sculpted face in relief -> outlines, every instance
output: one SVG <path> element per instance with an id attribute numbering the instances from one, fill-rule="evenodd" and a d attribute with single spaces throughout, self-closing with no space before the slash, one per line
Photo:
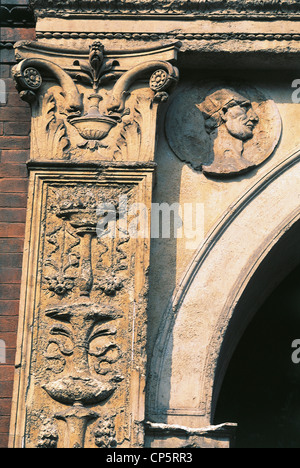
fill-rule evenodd
<path id="1" fill-rule="evenodd" d="M 238 93 L 230 89 L 220 89 L 209 94 L 202 103 L 197 106 L 202 113 L 205 121 L 205 128 L 213 143 L 214 161 L 210 166 L 203 166 L 203 171 L 208 173 L 211 172 L 222 173 L 239 172 L 252 164 L 244 158 L 244 143 L 253 138 L 255 129 L 259 122 L 259 117 L 253 108 L 250 100 Z"/>
<path id="2" fill-rule="evenodd" d="M 249 84 L 240 82 L 201 81 L 195 80 L 187 84 L 183 84 L 178 88 L 167 113 L 165 125 L 168 142 L 175 155 L 182 161 L 188 164 L 196 171 L 213 178 L 235 177 L 245 173 L 257 167 L 267 160 L 273 153 L 279 142 L 282 131 L 282 121 L 277 107 L 274 101 L 261 90 Z"/>

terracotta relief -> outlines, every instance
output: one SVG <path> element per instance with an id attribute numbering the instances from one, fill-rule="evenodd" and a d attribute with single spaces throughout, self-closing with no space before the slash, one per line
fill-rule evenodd
<path id="1" fill-rule="evenodd" d="M 88 53 L 51 50 L 53 60 L 49 61 L 49 51 L 39 44 L 20 44 L 16 54 L 21 60 L 14 70 L 16 84 L 22 98 L 30 102 L 32 107 L 32 147 L 31 152 L 29 206 L 31 222 L 27 225 L 26 249 L 28 256 L 24 270 L 21 316 L 26 326 L 19 331 L 19 361 L 16 382 L 16 404 L 13 410 L 11 446 L 33 448 L 77 448 L 142 447 L 144 442 L 147 304 L 150 232 L 140 238 L 129 231 L 136 214 L 129 207 L 143 203 L 151 213 L 157 111 L 160 103 L 165 101 L 178 79 L 178 69 L 162 58 L 167 54 L 174 61 L 176 50 L 171 47 L 155 51 L 129 54 L 116 58 L 113 53 L 107 54 L 101 43 L 95 42 L 88 48 Z"/>
<path id="2" fill-rule="evenodd" d="M 112 416 L 111 418 L 107 417 L 109 418 L 104 418 L 98 425 L 95 430 L 95 443 L 97 447 L 102 448 L 114 448 L 118 445 L 115 439 L 116 435 L 115 427 L 114 423 L 114 419 Z"/>
<path id="3" fill-rule="evenodd" d="M 58 434 L 57 427 L 54 421 L 50 419 L 48 419 L 42 422 L 39 437 L 37 448 L 57 448 L 58 438 Z"/>
<path id="4" fill-rule="evenodd" d="M 87 407 L 107 400 L 115 391 L 120 383 L 124 378 L 113 366 L 120 358 L 121 352 L 114 339 L 117 332 L 115 327 L 110 325 L 118 316 L 114 309 L 102 306 L 79 304 L 72 307 L 64 307 L 46 311 L 46 315 L 52 319 L 56 325 L 51 326 L 50 335 L 54 337 L 49 339 L 46 357 L 49 359 L 49 350 L 51 346 L 50 360 L 55 359 L 53 353 L 56 346 L 56 352 L 65 357 L 66 367 L 68 366 L 68 357 L 72 367 L 72 373 L 42 385 L 50 397 L 59 402 L 71 407 L 55 415 L 55 419 L 64 421 L 67 426 L 65 446 L 84 448 L 86 426 L 89 421 L 97 420 L 101 415 Z M 93 377 L 90 366 L 89 357 L 94 358 L 93 372 L 98 373 L 98 378 Z M 55 374 L 59 371 L 55 368 Z M 67 347 L 68 341 L 71 346 Z"/>
<path id="5" fill-rule="evenodd" d="M 205 175 L 213 177 L 230 177 L 239 175 L 249 171 L 261 164 L 272 155 L 279 141 L 281 134 L 281 119 L 275 103 L 260 91 L 250 86 L 238 84 L 231 86 L 225 83 L 217 85 L 211 88 L 211 84 L 203 84 L 183 88 L 174 99 L 167 114 L 166 127 L 167 135 L 170 146 L 178 157 L 192 166 L 194 170 L 202 171 Z"/>
<path id="6" fill-rule="evenodd" d="M 68 185 L 49 184 L 47 188 L 46 203 L 42 224 L 41 250 L 44 257 L 41 267 L 41 288 L 39 294 L 39 313 L 35 321 L 36 332 L 33 341 L 34 358 L 31 365 L 32 387 L 33 394 L 28 403 L 28 411 L 26 443 L 28 447 L 68 447 L 72 448 L 116 446 L 120 444 L 120 422 L 128 410 L 126 404 L 130 390 L 130 376 L 132 337 L 129 331 L 132 327 L 132 300 L 135 281 L 135 242 L 121 224 L 120 217 L 120 201 L 125 195 L 128 203 L 135 201 L 137 192 L 133 185 L 106 186 L 102 184 L 73 183 Z M 116 207 L 116 237 L 105 236 L 104 210 L 101 206 Z M 106 410 L 120 408 L 112 420 L 103 414 L 100 405 L 106 403 Z M 45 422 L 41 429 L 35 418 L 42 418 Z M 115 427 L 116 423 L 119 431 L 117 436 Z"/>
<path id="7" fill-rule="evenodd" d="M 274 0 L 254 0 L 250 2 L 233 0 L 227 0 L 225 4 L 217 0 L 196 1 L 176 0 L 169 2 L 162 0 L 145 0 L 142 2 L 133 2 L 129 0 L 117 0 L 111 4 L 103 0 L 83 0 L 79 4 L 71 0 L 57 1 L 56 10 L 53 6 L 53 2 L 49 0 L 31 0 L 31 3 L 38 13 L 39 17 L 50 16 L 69 17 L 79 13 L 88 12 L 94 15 L 105 14 L 109 15 L 114 14 L 123 14 L 135 16 L 152 13 L 165 16 L 191 14 L 196 17 L 205 18 L 208 16 L 211 20 L 236 18 L 245 19 L 261 17 L 274 19 L 274 17 L 285 18 L 292 14 L 296 15 L 299 11 L 297 7 L 297 0 L 290 0 L 284 3 Z"/>

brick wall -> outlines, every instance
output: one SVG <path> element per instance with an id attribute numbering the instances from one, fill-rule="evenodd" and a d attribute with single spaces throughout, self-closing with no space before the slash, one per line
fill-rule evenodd
<path id="1" fill-rule="evenodd" d="M 27 198 L 27 173 L 26 162 L 29 158 L 30 138 L 30 110 L 28 105 L 20 100 L 11 77 L 11 68 L 14 63 L 13 43 L 19 40 L 34 40 L 34 29 L 28 28 L 1 27 L 0 44 L 0 78 L 5 81 L 6 91 L 6 103 L 0 103 L 0 340 L 4 340 L 6 347 L 6 363 L 0 363 L 0 448 L 6 448 L 8 444 L 8 439 L 13 382 L 15 354 L 17 331 L 22 259 Z M 15 0 L 10 2 L 15 4 L 19 2 Z M 20 0 L 20 4 L 24 5 L 24 0 Z"/>

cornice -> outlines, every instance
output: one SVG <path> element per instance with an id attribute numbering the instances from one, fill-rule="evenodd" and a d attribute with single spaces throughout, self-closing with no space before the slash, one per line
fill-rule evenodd
<path id="1" fill-rule="evenodd" d="M 181 15 L 187 17 L 208 18 L 214 20 L 234 19 L 238 20 L 242 19 L 261 20 L 280 20 L 278 19 L 298 20 L 300 16 L 300 5 L 298 0 L 223 0 L 145 0 L 141 1 L 131 0 L 115 0 L 111 1 L 103 0 L 59 0 L 54 2 L 53 0 L 31 0 L 30 4 L 35 9 L 37 16 L 41 17 L 46 16 L 65 17 L 82 16 L 98 16 L 111 14 L 116 15 L 139 15 L 155 17 Z"/>

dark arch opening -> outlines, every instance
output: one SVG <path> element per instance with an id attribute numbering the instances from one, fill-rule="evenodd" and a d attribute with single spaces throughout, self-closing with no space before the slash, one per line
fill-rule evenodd
<path id="1" fill-rule="evenodd" d="M 292 358 L 293 349 L 292 344 L 295 339 L 300 339 L 300 266 L 297 266 L 281 283 L 271 294 L 255 315 L 242 337 L 229 364 L 217 403 L 214 420 L 216 424 L 226 421 L 238 422 L 236 441 L 236 448 L 300 448 L 300 364 L 293 363 Z"/>

